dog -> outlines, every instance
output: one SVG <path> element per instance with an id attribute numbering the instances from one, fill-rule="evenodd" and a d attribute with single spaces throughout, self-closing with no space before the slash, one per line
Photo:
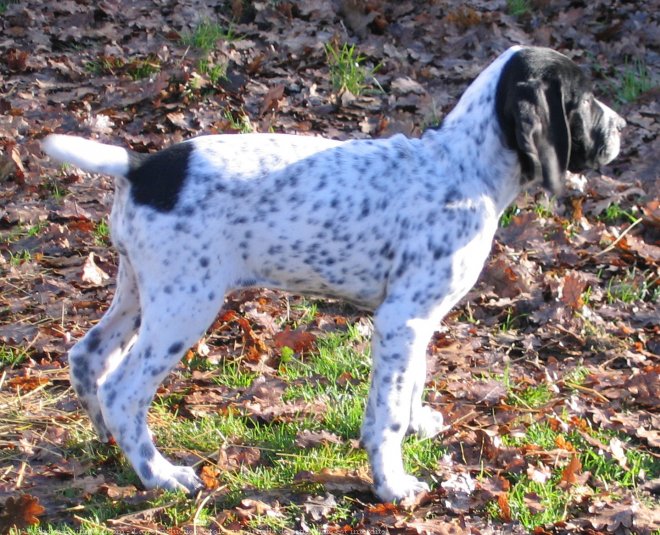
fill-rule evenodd
<path id="1" fill-rule="evenodd" d="M 148 155 L 71 136 L 53 134 L 44 139 L 43 150 L 55 160 L 72 163 L 84 170 L 117 177 L 111 217 L 111 237 L 120 257 L 116 293 L 106 315 L 69 351 L 71 382 L 101 439 L 115 438 L 145 486 L 193 491 L 202 485 L 192 468 L 172 465 L 155 447 L 147 426 L 147 410 L 160 383 L 215 319 L 228 290 L 257 286 L 339 298 L 373 311 L 372 376 L 360 440 L 369 457 L 375 494 L 384 501 L 409 499 L 429 487 L 403 469 L 401 442 L 407 432 L 431 438 L 444 428 L 441 414 L 422 404 L 427 346 L 441 320 L 475 283 L 490 250 L 500 215 L 522 189 L 538 184 L 555 194 L 561 192 L 567 169 L 576 172 L 606 164 L 618 155 L 624 119 L 594 97 L 583 72 L 567 57 L 550 49 L 514 46 L 501 55 L 477 77 L 439 127 L 425 131 L 419 140 L 396 135 L 387 139 L 338 141 L 323 138 L 275 134 L 201 136 Z"/>

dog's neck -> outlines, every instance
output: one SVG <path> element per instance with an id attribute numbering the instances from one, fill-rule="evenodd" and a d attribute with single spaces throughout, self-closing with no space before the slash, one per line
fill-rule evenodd
<path id="1" fill-rule="evenodd" d="M 454 109 L 445 118 L 439 128 L 427 130 L 423 136 L 424 140 L 435 146 L 435 150 L 441 151 L 446 159 L 457 168 L 473 168 L 471 172 L 459 174 L 475 181 L 474 189 L 471 184 L 466 184 L 464 190 L 479 195 L 486 194 L 492 199 L 496 212 L 500 214 L 512 203 L 521 190 L 521 174 L 519 161 L 515 152 L 507 148 L 503 132 L 496 114 L 494 96 L 501 73 L 506 63 L 521 47 L 512 47 L 486 68 L 466 90 Z M 462 140 L 459 145 L 455 140 Z"/>
<path id="2" fill-rule="evenodd" d="M 459 178 L 470 183 L 462 184 L 462 191 L 472 197 L 487 196 L 493 204 L 494 211 L 499 215 L 512 203 L 521 191 L 521 170 L 517 154 L 506 147 L 502 130 L 493 107 L 492 113 L 482 114 L 467 113 L 467 107 L 461 110 L 456 108 L 439 129 L 426 130 L 422 138 L 436 158 L 446 164 L 445 174 L 451 173 L 453 169 L 463 170 L 452 177 L 447 177 L 448 182 Z M 457 139 L 463 140 L 460 144 L 455 143 Z"/>

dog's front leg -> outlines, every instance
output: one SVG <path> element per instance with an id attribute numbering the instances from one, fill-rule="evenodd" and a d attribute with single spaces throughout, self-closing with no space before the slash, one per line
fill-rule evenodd
<path id="1" fill-rule="evenodd" d="M 421 396 L 421 391 L 416 385 L 419 375 L 424 376 L 426 349 L 434 328 L 434 323 L 428 319 L 411 319 L 413 306 L 391 297 L 377 312 L 374 318 L 375 330 L 372 345 L 373 368 L 370 391 L 362 431 L 362 443 L 368 454 L 372 470 L 375 494 L 384 501 L 401 500 L 428 489 L 428 485 L 405 472 L 403 465 L 401 443 L 409 427 L 413 403 L 419 404 L 421 400 L 413 400 L 413 396 Z"/>

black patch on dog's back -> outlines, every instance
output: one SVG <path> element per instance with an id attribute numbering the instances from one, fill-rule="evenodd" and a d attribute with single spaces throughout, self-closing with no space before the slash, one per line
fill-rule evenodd
<path id="1" fill-rule="evenodd" d="M 132 185 L 131 193 L 134 201 L 138 204 L 150 206 L 160 212 L 169 212 L 174 208 L 186 178 L 190 156 L 195 147 L 192 143 L 184 142 L 172 146 L 162 151 L 148 155 L 133 153 L 129 155 L 129 170 L 127 178 Z"/>

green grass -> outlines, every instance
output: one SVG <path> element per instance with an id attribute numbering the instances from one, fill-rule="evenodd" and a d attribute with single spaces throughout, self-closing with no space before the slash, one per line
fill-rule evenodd
<path id="1" fill-rule="evenodd" d="M 352 448 L 351 439 L 358 438 L 368 388 L 370 361 L 367 341 L 356 326 L 318 337 L 315 350 L 299 354 L 292 351 L 278 369 L 278 377 L 288 384 L 283 397 L 285 403 L 324 402 L 324 411 L 305 411 L 266 423 L 249 411 L 245 414 L 233 403 L 229 410 L 213 411 L 190 418 L 177 414 L 183 392 L 157 396 L 149 415 L 158 446 L 174 463 L 184 453 L 188 465 L 196 455 L 199 464 L 214 464 L 219 447 L 230 446 L 258 449 L 260 458 L 255 462 L 221 470 L 217 477 L 223 492 L 202 505 L 180 493 L 155 493 L 147 502 L 115 501 L 99 493 L 86 498 L 85 509 L 76 512 L 79 524 L 76 533 L 102 534 L 107 532 L 103 526 L 106 520 L 137 510 L 164 507 L 158 513 L 158 525 L 166 529 L 190 525 L 194 517 L 198 526 L 210 527 L 220 511 L 236 507 L 245 497 L 257 492 L 309 493 L 323 496 L 322 485 L 296 482 L 296 475 L 305 470 L 316 474 L 324 469 L 366 471 L 368 464 L 365 450 Z M 660 462 L 638 448 L 623 435 L 581 427 L 579 433 L 567 412 L 552 419 L 563 422 L 559 426 L 532 416 L 544 414 L 544 409 L 558 394 L 547 384 L 514 384 L 507 365 L 503 374 L 494 378 L 502 381 L 508 391 L 507 404 L 525 408 L 517 422 L 510 424 L 516 435 L 502 435 L 503 446 L 526 447 L 541 453 L 539 460 L 550 472 L 546 483 L 535 482 L 527 472 L 502 474 L 511 482 L 507 497 L 514 519 L 530 530 L 566 519 L 576 504 L 576 490 L 561 486 L 561 476 L 573 449 L 583 465 L 582 471 L 592 472 L 590 487 L 609 489 L 616 487 L 635 490 L 641 478 L 650 479 L 660 476 Z M 138 478 L 117 447 L 93 441 L 89 423 L 82 419 L 73 421 L 70 427 L 66 455 L 89 467 L 87 475 L 112 474 L 109 480 L 119 485 L 139 485 Z M 438 460 L 447 452 L 441 440 L 426 440 L 408 436 L 403 445 L 405 469 L 431 483 L 438 468 Z M 244 366 L 240 359 L 205 364 L 200 356 L 188 363 L 191 370 L 203 370 L 216 384 L 239 390 L 248 388 L 258 375 Z M 245 529 L 281 532 L 299 525 L 302 506 L 298 503 L 282 503 L 275 514 L 256 515 L 247 520 Z M 337 506 L 325 520 L 349 526 L 356 512 L 356 503 L 349 497 L 336 495 Z M 342 439 L 340 443 L 324 443 L 308 448 L 299 447 L 295 440 L 302 430 L 325 431 L 336 434 Z M 610 445 L 612 440 L 621 440 L 627 467 L 585 440 L 582 433 L 587 433 L 603 444 Z M 588 372 L 578 366 L 565 376 L 562 388 L 583 384 Z M 26 533 L 74 533 L 62 525 L 28 529 Z M 304 321 L 312 321 L 317 313 L 313 302 L 302 302 Z M 499 520 L 499 505 L 494 502 L 485 507 L 485 513 Z M 531 511 L 527 502 L 533 492 L 539 511 Z M 546 454 L 567 445 L 565 455 Z M 79 491 L 71 489 L 71 496 L 75 500 Z M 311 533 L 322 528 L 310 524 Z M 481 476 L 493 469 L 486 467 Z M 273 500 L 263 499 L 271 507 Z"/>
<path id="2" fill-rule="evenodd" d="M 146 58 L 138 58 L 131 61 L 127 64 L 127 71 L 130 77 L 134 80 L 139 80 L 149 78 L 153 75 L 160 72 L 161 68 L 159 60 L 154 56 L 150 56 Z"/>
<path id="3" fill-rule="evenodd" d="M 254 127 L 251 122 L 249 117 L 245 113 L 241 111 L 233 113 L 229 110 L 225 110 L 223 114 L 223 118 L 228 121 L 231 129 L 235 130 L 240 133 L 250 133 L 255 131 Z"/>
<path id="4" fill-rule="evenodd" d="M 336 393 L 346 388 L 352 388 L 350 384 L 344 387 L 337 382 L 343 374 L 347 374 L 352 378 L 364 383 L 367 381 L 370 365 L 368 350 L 368 345 L 364 345 L 368 351 L 363 352 L 356 349 L 362 343 L 362 338 L 355 326 L 349 326 L 346 332 L 331 333 L 317 340 L 317 352 L 311 359 L 293 359 L 285 368 L 280 370 L 284 379 L 293 380 L 304 378 L 312 378 L 323 377 L 328 381 L 327 391 Z M 313 396 L 318 395 L 317 385 L 313 384 L 301 386 Z"/>
<path id="5" fill-rule="evenodd" d="M 514 218 L 521 215 L 523 211 L 518 205 L 514 203 L 504 210 L 504 211 L 500 217 L 499 224 L 500 228 L 505 228 L 512 224 Z M 545 204 L 541 202 L 537 202 L 525 210 L 530 210 L 534 212 L 538 218 L 550 218 L 553 214 L 552 210 Z"/>
<path id="6" fill-rule="evenodd" d="M 626 488 L 635 488 L 642 475 L 648 480 L 660 476 L 660 461 L 649 454 L 630 447 L 628 437 L 611 432 L 598 431 L 591 429 L 586 432 L 604 444 L 609 444 L 612 439 L 622 440 L 626 459 L 627 468 L 623 468 L 618 461 L 600 451 L 585 440 L 581 434 L 576 431 L 563 432 L 553 429 L 548 423 L 534 423 L 528 426 L 523 436 L 502 436 L 503 443 L 508 446 L 519 446 L 532 445 L 546 451 L 550 451 L 556 448 L 558 443 L 563 441 L 573 446 L 582 466 L 581 472 L 591 471 L 591 478 L 598 480 L 606 488 L 611 485 Z M 552 463 L 550 478 L 544 483 L 532 481 L 527 474 L 507 474 L 511 487 L 507 495 L 513 518 L 521 523 L 528 529 L 560 521 L 566 517 L 573 498 L 571 488 L 565 489 L 560 485 L 562 473 L 568 461 Z M 541 507 L 540 512 L 533 513 L 525 502 L 525 497 L 532 493 L 537 494 Z M 499 517 L 499 508 L 495 502 L 487 506 L 487 510 L 493 517 Z"/>
<path id="7" fill-rule="evenodd" d="M 340 47 L 331 43 L 325 45 L 326 57 L 330 72 L 331 83 L 334 90 L 338 92 L 347 91 L 355 95 L 360 95 L 368 88 L 374 85 L 382 90 L 379 85 L 374 76 L 380 67 L 380 64 L 370 69 L 363 64 L 367 59 L 357 51 L 355 45 L 344 44 Z"/>
<path id="8" fill-rule="evenodd" d="M 93 76 L 110 75 L 116 76 L 121 74 L 125 74 L 129 76 L 135 81 L 148 78 L 157 73 L 161 70 L 160 60 L 154 55 L 150 55 L 146 57 L 135 56 L 126 60 L 112 56 L 102 56 L 95 60 L 87 61 L 84 66 L 86 71 Z"/>
<path id="9" fill-rule="evenodd" d="M 656 273 L 652 270 L 641 271 L 634 267 L 626 270 L 623 274 L 613 277 L 608 281 L 605 296 L 608 303 L 611 304 L 618 302 L 622 302 L 628 304 L 633 304 L 637 302 L 645 301 L 656 303 L 660 300 L 660 279 Z"/>
<path id="10" fill-rule="evenodd" d="M 504 316 L 501 320 L 499 327 L 499 330 L 504 333 L 512 331 L 519 329 L 522 324 L 522 320 L 528 316 L 528 314 L 515 314 L 515 311 L 513 307 L 508 307 L 505 312 Z"/>
<path id="11" fill-rule="evenodd" d="M 520 480 L 514 484 L 508 494 L 508 499 L 511 510 L 512 517 L 528 529 L 556 522 L 566 516 L 566 505 L 569 500 L 569 494 L 558 487 L 559 476 L 555 476 L 545 483 L 533 482 L 526 476 L 521 476 Z M 541 507 L 541 512 L 533 513 L 525 502 L 525 498 L 531 493 L 538 495 Z"/>
<path id="12" fill-rule="evenodd" d="M 47 195 L 56 201 L 60 201 L 69 193 L 66 189 L 62 187 L 61 183 L 56 178 L 50 177 L 44 181 L 40 184 L 40 188 L 43 194 Z M 63 164 L 61 167 L 63 171 L 73 168 L 67 164 Z"/>
<path id="13" fill-rule="evenodd" d="M 4 344 L 0 346 L 0 369 L 8 367 L 9 368 L 13 368 L 24 362 L 29 356 L 28 352 L 22 348 L 9 346 Z"/>
<path id="14" fill-rule="evenodd" d="M 48 227 L 48 221 L 40 221 L 35 224 L 29 226 L 20 224 L 13 228 L 9 233 L 2 237 L 2 244 L 8 245 L 29 237 L 37 237 L 42 231 Z"/>
<path id="15" fill-rule="evenodd" d="M 240 38 L 231 26 L 225 27 L 208 19 L 204 19 L 198 24 L 192 32 L 186 33 L 181 36 L 181 41 L 183 45 L 197 49 L 208 54 L 215 48 L 216 43 L 220 40 L 233 41 Z"/>
<path id="16" fill-rule="evenodd" d="M 565 374 L 563 380 L 564 384 L 570 388 L 576 390 L 583 385 L 585 381 L 589 374 L 588 370 L 582 366 L 578 366 Z"/>
<path id="17" fill-rule="evenodd" d="M 530 0 L 507 0 L 507 7 L 510 14 L 517 17 L 522 16 L 530 12 L 531 8 L 531 4 Z"/>
<path id="18" fill-rule="evenodd" d="M 625 68 L 618 82 L 616 92 L 618 100 L 624 103 L 634 102 L 642 94 L 652 89 L 657 85 L 653 80 L 646 65 L 642 59 L 633 59 L 626 62 Z"/>
<path id="19" fill-rule="evenodd" d="M 5 14 L 9 6 L 17 4 L 21 1 L 19 0 L 0 0 L 0 15 L 1 15 Z"/>
<path id="20" fill-rule="evenodd" d="M 256 373 L 245 370 L 241 368 L 240 364 L 234 361 L 223 361 L 220 365 L 222 373 L 214 375 L 212 379 L 214 383 L 232 388 L 245 388 L 249 387 L 257 376 Z"/>
<path id="21" fill-rule="evenodd" d="M 312 322 L 316 317 L 318 313 L 318 304 L 316 301 L 312 301 L 306 298 L 302 298 L 301 300 L 291 305 L 291 310 L 296 312 L 301 313 L 300 317 L 293 323 L 292 328 L 297 328 L 303 325 L 306 325 Z"/>
<path id="22" fill-rule="evenodd" d="M 193 419 L 180 419 L 175 411 L 179 398 L 175 396 L 157 397 L 152 410 L 155 434 L 165 454 L 171 449 L 178 451 L 182 449 L 212 456 L 220 444 L 241 445 L 258 448 L 261 452 L 260 462 L 253 466 L 244 466 L 239 471 L 221 473 L 222 484 L 238 495 L 247 488 L 266 490 L 292 486 L 295 475 L 302 471 L 317 472 L 325 468 L 340 468 L 353 469 L 366 466 L 366 454 L 361 450 L 352 450 L 348 439 L 339 444 L 325 444 L 312 448 L 302 449 L 294 443 L 298 433 L 305 428 L 314 431 L 326 430 L 347 439 L 358 437 L 366 395 L 369 366 L 368 356 L 359 350 L 363 341 L 355 328 L 349 328 L 346 332 L 327 335 L 318 340 L 318 351 L 301 356 L 294 354 L 279 370 L 281 377 L 292 384 L 285 392 L 283 401 L 292 403 L 321 400 L 328 406 L 322 417 L 302 414 L 291 421 L 264 423 L 231 411 L 226 414 L 200 415 Z M 249 386 L 257 375 L 242 369 L 239 362 L 221 362 L 214 382 L 233 388 L 244 388 Z M 342 386 L 341 378 L 352 378 Z M 167 433 L 159 433 L 158 428 L 167 429 Z"/>
<path id="23" fill-rule="evenodd" d="M 532 409 L 542 407 L 551 401 L 556 394 L 551 391 L 547 383 L 542 383 L 535 386 L 531 386 L 517 392 L 511 390 L 508 395 L 509 399 L 509 404 L 515 406 L 517 405 Z"/>
<path id="24" fill-rule="evenodd" d="M 11 266 L 18 266 L 25 263 L 32 261 L 32 255 L 30 251 L 25 249 L 19 252 L 15 253 L 9 252 L 10 259 L 9 259 Z"/>
<path id="25" fill-rule="evenodd" d="M 221 81 L 227 79 L 227 63 L 213 64 L 209 59 L 203 58 L 197 62 L 197 69 L 200 75 L 204 76 L 208 79 L 209 83 L 213 86 L 217 85 Z"/>
<path id="26" fill-rule="evenodd" d="M 101 219 L 96 225 L 94 231 L 94 240 L 96 245 L 103 246 L 109 244 L 110 235 L 110 231 L 108 223 L 106 219 Z"/>
<path id="27" fill-rule="evenodd" d="M 193 31 L 183 34 L 180 40 L 181 44 L 185 46 L 201 52 L 203 56 L 197 60 L 196 71 L 190 79 L 186 81 L 184 94 L 187 98 L 196 99 L 198 93 L 205 88 L 207 93 L 222 81 L 227 79 L 227 63 L 214 61 L 211 56 L 219 40 L 234 41 L 240 38 L 231 26 L 227 27 L 205 18 L 197 25 Z M 248 120 L 247 125 L 242 123 L 236 128 L 239 132 L 254 131 Z"/>
<path id="28" fill-rule="evenodd" d="M 504 210 L 500 218 L 499 226 L 503 228 L 508 227 L 512 222 L 514 217 L 518 216 L 521 212 L 520 208 L 514 203 Z"/>
<path id="29" fill-rule="evenodd" d="M 30 226 L 26 229 L 25 235 L 29 237 L 35 237 L 39 235 L 49 224 L 45 221 L 42 221 Z"/>
<path id="30" fill-rule="evenodd" d="M 552 211 L 547 205 L 539 203 L 536 203 L 533 208 L 535 214 L 540 218 L 547 218 L 552 217 L 553 213 Z"/>
<path id="31" fill-rule="evenodd" d="M 623 220 L 628 221 L 631 223 L 635 223 L 637 221 L 637 217 L 630 211 L 624 210 L 620 205 L 616 203 L 612 203 L 605 209 L 599 214 L 598 218 L 603 221 L 609 223 L 617 223 Z"/>
<path id="32" fill-rule="evenodd" d="M 123 62 L 117 58 L 107 57 L 103 57 L 98 59 L 85 62 L 84 67 L 87 72 L 92 75 L 97 76 L 105 74 L 113 74 L 123 66 Z"/>
<path id="33" fill-rule="evenodd" d="M 192 419 L 180 419 L 176 413 L 177 399 L 157 398 L 152 413 L 158 425 L 154 426 L 159 445 L 167 456 L 168 450 L 185 450 L 198 452 L 201 456 L 212 456 L 219 446 L 225 444 L 259 448 L 261 455 L 258 463 L 232 471 L 225 471 L 220 475 L 221 481 L 238 500 L 245 489 L 270 490 L 295 486 L 294 477 L 302 471 L 318 472 L 326 468 L 354 470 L 367 468 L 366 453 L 361 449 L 353 449 L 349 439 L 358 439 L 368 390 L 369 368 L 368 345 L 355 327 L 350 327 L 344 332 L 336 332 L 321 337 L 317 342 L 317 350 L 303 355 L 292 354 L 279 370 L 280 377 L 290 384 L 284 394 L 284 401 L 291 403 L 323 401 L 327 409 L 321 414 L 302 414 L 289 420 L 264 423 L 237 413 L 202 415 Z M 438 442 L 409 437 L 404 444 L 405 465 L 414 473 L 423 473 L 432 470 L 443 451 Z M 255 377 L 254 373 L 242 371 L 238 362 L 222 362 L 215 382 L 234 388 L 248 386 Z M 341 436 L 342 443 L 324 443 L 311 448 L 301 448 L 295 444 L 296 437 L 304 429 L 312 431 L 326 431 Z M 157 429 L 167 429 L 166 433 L 160 434 Z M 320 492 L 321 488 L 311 489 Z"/>

